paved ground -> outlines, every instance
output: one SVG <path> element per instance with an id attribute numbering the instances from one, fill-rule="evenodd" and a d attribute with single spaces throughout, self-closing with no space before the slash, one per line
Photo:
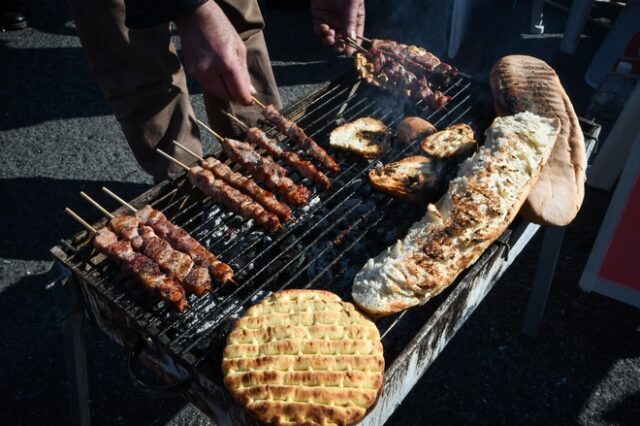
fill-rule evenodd
<path id="1" fill-rule="evenodd" d="M 0 35 L 0 144 L 0 212 L 0 324 L 0 380 L 0 424 L 69 424 L 62 344 L 53 296 L 47 290 L 48 248 L 78 228 L 62 211 L 68 204 L 92 220 L 98 215 L 78 199 L 79 189 L 96 194 L 103 183 L 129 198 L 150 187 L 150 180 L 137 167 L 115 121 L 90 76 L 64 1 L 32 0 L 33 29 Z M 539 238 L 530 245 L 402 404 L 389 424 L 569 424 L 637 424 L 640 412 L 640 318 L 636 309 L 578 290 L 577 283 L 610 196 L 600 191 L 588 191 L 585 207 L 569 228 L 539 338 L 527 339 L 520 332 L 521 320 L 537 258 Z M 471 16 L 469 34 L 455 64 L 484 82 L 493 61 L 507 53 L 528 53 L 544 58 L 557 68 L 579 113 L 585 113 L 592 91 L 581 80 L 589 60 L 603 34 L 590 26 L 576 56 L 566 56 L 557 52 L 565 16 L 547 9 L 547 34 L 542 37 L 527 36 L 530 2 L 494 1 L 482 0 Z M 180 399 L 152 400 L 135 391 L 127 380 L 125 354 L 93 325 L 87 324 L 93 417 L 96 424 L 208 424 L 207 420 Z M 307 6 L 286 7 L 294 2 L 262 1 L 268 24 L 266 32 L 276 75 L 286 104 L 348 68 L 349 60 L 334 58 L 321 48 L 309 30 Z M 443 55 L 449 2 L 405 0 L 401 9 L 394 1 L 370 2 L 367 34 L 418 42 Z M 199 115 L 203 115 L 198 89 L 194 87 L 193 103 Z"/>

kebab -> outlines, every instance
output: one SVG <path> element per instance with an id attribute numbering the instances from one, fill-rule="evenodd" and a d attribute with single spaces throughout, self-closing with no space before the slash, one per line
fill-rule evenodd
<path id="1" fill-rule="evenodd" d="M 253 96 L 253 100 L 262 110 L 262 115 L 293 142 L 301 147 L 307 155 L 315 159 L 328 169 L 334 173 L 339 173 L 340 167 L 332 157 L 310 137 L 294 122 L 285 117 L 272 105 L 265 105 Z"/>
<path id="2" fill-rule="evenodd" d="M 212 172 L 199 166 L 194 166 L 190 167 L 161 150 L 155 149 L 159 154 L 181 166 L 187 171 L 188 177 L 191 183 L 207 195 L 211 196 L 214 201 L 219 203 L 235 213 L 245 218 L 252 219 L 259 225 L 268 232 L 274 232 L 283 226 L 277 216 L 267 211 L 258 203 L 248 196 L 225 183 L 220 179 L 216 179 Z"/>
<path id="3" fill-rule="evenodd" d="M 235 162 L 241 165 L 247 169 L 255 179 L 262 183 L 269 189 L 279 194 L 289 203 L 297 206 L 302 205 L 307 203 L 311 194 L 308 188 L 301 185 L 296 185 L 287 175 L 287 170 L 268 157 L 262 156 L 254 150 L 250 144 L 232 139 L 223 137 L 214 131 L 201 121 L 196 120 L 217 138 L 221 143 L 223 151 Z"/>
<path id="4" fill-rule="evenodd" d="M 439 90 L 447 86 L 458 73 L 457 69 L 447 64 L 442 64 L 437 57 L 423 49 L 415 46 L 408 46 L 385 40 L 371 40 L 372 48 L 368 50 L 357 44 L 354 40 L 347 38 L 348 42 L 360 51 L 355 54 L 356 67 L 360 72 L 363 78 L 373 85 L 397 91 L 413 99 L 422 100 L 429 106 L 433 108 L 444 108 L 451 98 Z"/>
<path id="5" fill-rule="evenodd" d="M 171 275 L 178 280 L 187 292 L 200 296 L 211 290 L 211 277 L 209 270 L 196 264 L 189 255 L 173 249 L 169 243 L 158 236 L 151 227 L 142 223 L 138 217 L 124 215 L 116 217 L 85 193 L 81 191 L 80 195 L 84 198 L 108 218 L 111 230 L 124 240 L 130 243 L 133 250 L 142 253 L 157 263 L 162 271 Z"/>
<path id="6" fill-rule="evenodd" d="M 192 237 L 182 228 L 174 224 L 161 212 L 148 205 L 139 210 L 111 191 L 102 186 L 103 191 L 127 208 L 132 211 L 141 222 L 152 227 L 159 236 L 169 242 L 174 249 L 189 255 L 197 265 L 209 269 L 210 273 L 215 279 L 224 284 L 228 282 L 234 282 L 233 277 L 233 269 L 227 264 L 222 262 L 213 254 Z"/>
<path id="7" fill-rule="evenodd" d="M 69 208 L 64 210 L 84 226 L 88 231 L 94 234 L 93 243 L 97 250 L 118 265 L 123 271 L 128 273 L 144 286 L 146 290 L 156 294 L 181 313 L 189 308 L 184 289 L 176 279 L 161 272 L 157 263 L 148 257 L 133 250 L 130 242 L 118 239 L 117 235 L 107 228 L 95 229 Z"/>
<path id="8" fill-rule="evenodd" d="M 199 160 L 201 166 L 213 173 L 215 177 L 221 179 L 231 186 L 241 191 L 250 196 L 263 206 L 266 210 L 277 215 L 281 221 L 290 221 L 294 215 L 288 205 L 279 201 L 274 194 L 262 188 L 252 180 L 233 170 L 228 166 L 214 157 L 204 158 L 180 143 L 174 140 L 174 144 Z"/>
<path id="9" fill-rule="evenodd" d="M 223 111 L 223 113 L 238 124 L 245 129 L 248 141 L 266 150 L 268 154 L 277 159 L 281 159 L 295 169 L 303 176 L 307 178 L 322 188 L 327 189 L 331 187 L 331 181 L 324 173 L 319 170 L 309 161 L 303 159 L 294 152 L 288 150 L 281 144 L 277 141 L 271 138 L 263 131 L 256 127 L 250 127 L 233 115 Z"/>

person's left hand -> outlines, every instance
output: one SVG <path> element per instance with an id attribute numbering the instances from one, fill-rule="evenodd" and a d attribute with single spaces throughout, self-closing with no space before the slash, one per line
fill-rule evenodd
<path id="1" fill-rule="evenodd" d="M 364 0 L 311 0 L 311 10 L 313 21 L 313 27 L 314 31 L 321 39 L 324 45 L 333 47 L 336 52 L 351 55 L 355 49 L 345 42 L 346 37 L 352 38 L 358 42 L 357 36 L 362 36 L 364 31 L 365 11 L 364 4 Z"/>

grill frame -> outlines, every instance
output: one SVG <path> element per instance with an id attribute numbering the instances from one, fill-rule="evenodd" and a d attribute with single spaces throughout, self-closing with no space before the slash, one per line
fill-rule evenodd
<path id="1" fill-rule="evenodd" d="M 220 423 L 243 424 L 252 422 L 233 401 L 222 385 L 219 365 L 225 328 L 221 326 L 211 339 L 210 327 L 194 342 L 169 337 L 169 331 L 176 329 L 176 322 L 164 323 L 163 319 L 176 317 L 159 301 L 138 303 L 136 296 L 142 291 L 129 280 L 125 291 L 114 297 L 121 290 L 114 286 L 105 286 L 101 281 L 120 276 L 96 256 L 90 258 L 96 262 L 96 272 L 80 271 L 86 263 L 74 264 L 74 256 L 81 256 L 90 240 L 89 233 L 81 232 L 69 241 L 65 240 L 51 250 L 52 255 L 71 271 L 81 291 L 85 313 L 119 344 L 129 351 L 142 343 L 147 364 L 169 382 L 188 380 L 189 384 L 185 396 L 203 411 Z M 500 239 L 511 246 L 510 255 L 505 259 L 505 245 L 494 245 L 442 295 L 425 306 L 377 322 L 382 332 L 388 366 L 385 375 L 385 387 L 378 403 L 364 422 L 378 425 L 385 420 L 504 271 L 537 230 L 537 226 L 517 222 Z M 297 121 L 313 136 L 335 127 L 335 120 L 327 120 L 332 114 L 353 112 L 361 114 L 384 100 L 392 99 L 402 110 L 395 123 L 412 108 L 440 128 L 453 114 L 463 115 L 478 107 L 492 110 L 488 89 L 461 76 L 447 92 L 455 94 L 449 110 L 426 113 L 424 108 L 376 89 L 359 85 L 354 70 L 324 86 L 284 111 L 285 115 Z M 174 212 L 180 203 L 184 210 L 169 217 L 193 233 L 200 240 L 220 230 L 223 225 L 208 226 L 219 214 L 219 209 L 213 208 L 208 219 L 197 224 L 200 212 L 184 221 L 177 219 L 203 207 L 205 197 L 187 189 L 188 181 L 182 176 L 171 182 L 164 182 L 134 199 L 131 204 L 138 208 L 150 203 Z M 339 201 L 356 181 L 357 188 L 344 199 L 349 200 L 358 189 L 368 185 L 364 175 L 375 163 L 359 160 L 352 163 L 334 181 L 334 189 L 324 193 L 322 203 L 315 207 L 319 212 L 336 200 L 338 214 L 342 207 Z M 323 224 L 314 216 L 309 214 L 273 237 L 275 241 L 283 241 L 291 233 L 301 240 Z M 369 192 L 367 200 L 373 199 L 389 208 L 403 205 L 386 196 Z M 417 146 L 416 142 L 402 150 L 395 150 L 383 157 L 384 163 L 412 151 Z M 251 288 L 241 304 L 246 307 L 266 295 Z M 211 312 L 205 310 L 207 303 L 201 302 L 192 308 L 197 321 L 191 328 L 202 322 L 199 314 L 209 316 Z M 394 337 L 399 324 L 413 323 L 410 336 Z M 471 115 L 473 121 L 469 123 L 477 130 L 487 124 L 493 114 L 488 113 L 486 119 Z M 231 325 L 227 308 L 215 308 L 221 319 L 215 324 Z M 349 226 L 344 237 L 352 245 L 338 257 L 343 258 L 361 240 L 349 241 L 353 226 Z M 370 106 L 360 90 L 381 95 Z M 588 122 L 588 138 L 597 140 L 597 126 Z M 225 255 L 232 252 L 233 247 L 217 250 L 214 242 L 212 251 L 230 261 Z M 353 155 L 338 155 L 342 167 L 356 159 Z M 253 227 L 224 214 L 232 223 L 244 223 L 245 239 Z M 335 258 L 321 270 L 320 277 L 337 263 Z M 332 229 L 315 237 L 314 241 L 322 240 Z M 314 219 L 313 229 L 305 228 L 305 223 Z M 439 345 L 433 342 L 434 337 L 442 338 L 444 343 Z M 126 208 L 119 208 L 114 214 L 127 214 Z M 197 353 L 192 350 L 198 345 L 206 348 Z M 245 251 L 261 244 L 261 240 L 253 243 Z M 99 227 L 107 223 L 105 219 L 93 225 Z M 385 212 L 374 223 L 384 222 Z M 139 295 L 143 302 L 152 299 L 145 295 Z M 249 266 L 245 263 L 238 272 L 242 273 Z M 408 217 L 406 227 L 416 219 Z M 442 330 L 437 336 L 428 330 Z M 388 349 L 400 341 L 400 347 Z M 325 146 L 326 138 L 317 140 Z M 401 236 L 404 231 L 400 229 L 395 232 Z M 185 330 L 178 326 L 178 330 L 184 335 Z M 270 250 L 278 249 L 273 242 Z M 275 275 L 272 281 L 279 286 Z M 358 167 L 356 175 L 349 175 Z M 293 276 L 285 284 L 296 280 Z"/>

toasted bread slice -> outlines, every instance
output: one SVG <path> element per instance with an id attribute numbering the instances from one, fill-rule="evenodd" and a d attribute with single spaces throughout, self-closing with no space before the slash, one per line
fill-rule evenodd
<path id="1" fill-rule="evenodd" d="M 389 147 L 388 128 L 379 120 L 369 117 L 363 117 L 334 129 L 330 136 L 330 147 L 355 153 L 365 158 L 374 158 L 383 154 Z"/>
<path id="2" fill-rule="evenodd" d="M 421 202 L 431 193 L 436 193 L 442 186 L 444 171 L 442 163 L 435 161 L 423 156 L 410 156 L 399 161 L 387 164 L 378 169 L 374 169 L 369 172 L 369 180 L 373 188 L 397 198 L 404 199 L 413 202 Z"/>
<path id="3" fill-rule="evenodd" d="M 466 124 L 455 124 L 443 130 L 426 137 L 421 144 L 421 149 L 430 156 L 439 159 L 461 155 L 470 152 L 475 149 L 476 145 L 473 129 Z"/>
<path id="4" fill-rule="evenodd" d="M 419 117 L 407 117 L 398 124 L 396 134 L 397 138 L 400 142 L 408 144 L 418 139 L 428 136 L 437 132 L 437 130 L 430 122 Z"/>

